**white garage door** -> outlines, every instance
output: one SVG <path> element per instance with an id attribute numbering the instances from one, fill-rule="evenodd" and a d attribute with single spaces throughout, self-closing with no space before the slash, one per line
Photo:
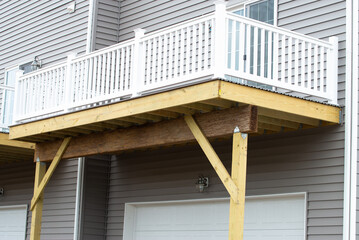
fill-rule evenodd
<path id="1" fill-rule="evenodd" d="M 22 205 L 18 206 L 11 206 L 1 207 L 0 205 L 0 240 L 23 240 L 25 239 L 26 229 L 27 207 L 26 205 Z"/>
<path id="2" fill-rule="evenodd" d="M 169 240 L 206 240 L 228 240 L 229 200 L 208 200 L 206 201 L 197 201 L 175 202 L 143 204 L 126 204 L 124 238 L 126 240 L 160 240 L 164 239 Z M 305 240 L 305 194 L 298 195 L 254 197 L 246 198 L 244 237 L 245 240 L 259 239 L 264 240 Z"/>

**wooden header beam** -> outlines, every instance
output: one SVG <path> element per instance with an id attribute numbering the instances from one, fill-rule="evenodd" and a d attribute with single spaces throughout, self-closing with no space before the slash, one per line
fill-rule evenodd
<path id="1" fill-rule="evenodd" d="M 72 158 L 100 154 L 114 153 L 126 150 L 145 148 L 178 144 L 195 141 L 194 137 L 188 128 L 183 118 L 173 119 L 175 120 L 164 121 L 157 123 L 117 130 L 76 137 L 73 138 L 62 158 Z M 233 125 L 237 125 L 245 132 L 257 132 L 257 108 L 249 105 L 237 108 L 233 108 L 201 114 L 195 115 L 197 121 L 207 137 L 210 138 L 230 136 L 233 131 Z M 39 158 L 42 161 L 50 161 L 55 154 L 55 150 L 59 148 L 61 141 L 49 142 L 36 144 L 35 159 Z"/>

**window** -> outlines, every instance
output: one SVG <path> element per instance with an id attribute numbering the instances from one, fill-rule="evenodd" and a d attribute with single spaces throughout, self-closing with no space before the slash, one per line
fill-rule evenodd
<path id="1" fill-rule="evenodd" d="M 244 16 L 263 22 L 270 24 L 275 25 L 276 18 L 275 17 L 275 5 L 274 0 L 263 0 L 261 1 L 257 1 L 253 3 L 245 4 L 233 11 L 233 13 L 243 16 Z"/>
<path id="2" fill-rule="evenodd" d="M 260 1 L 252 2 L 246 4 L 246 3 L 239 7 L 240 8 L 233 9 L 233 13 L 244 16 L 269 24 L 274 25 L 276 22 L 276 15 L 275 0 L 264 0 Z M 262 29 L 257 30 L 258 41 L 257 52 L 254 52 L 254 44 L 255 40 L 254 37 L 255 35 L 253 26 L 250 29 L 250 42 L 245 44 L 245 48 L 249 48 L 250 62 L 244 62 L 244 69 L 246 69 L 246 64 L 249 64 L 249 73 L 252 74 L 260 75 L 261 65 L 260 67 L 261 59 L 261 39 L 262 35 L 261 33 Z M 268 64 L 268 49 L 273 47 L 273 42 L 268 42 L 269 37 L 268 36 L 269 32 L 265 30 L 264 38 L 265 36 L 264 57 L 264 76 L 269 78 L 274 76 L 268 76 L 268 68 L 273 68 L 272 64 Z M 239 80 L 241 82 L 248 84 L 248 85 L 260 87 L 268 89 L 272 89 L 272 87 L 267 85 L 241 80 Z M 258 72 L 254 73 L 254 64 L 258 65 L 257 66 L 257 71 Z M 257 59 L 257 63 L 254 63 L 254 57 L 252 57 L 256 55 Z M 230 44 L 229 46 L 228 52 L 232 51 Z M 235 69 L 238 69 L 237 65 Z M 230 78 L 233 80 L 237 80 Z M 273 34 L 272 37 L 273 40 Z M 227 57 L 230 58 L 230 56 Z"/>
<path id="3" fill-rule="evenodd" d="M 15 83 L 16 79 L 16 74 L 18 70 L 23 70 L 23 74 L 28 73 L 32 71 L 31 62 L 30 62 L 17 66 L 18 67 L 9 68 L 5 70 L 5 75 L 4 84 L 0 86 L 0 94 L 2 103 L 1 106 L 1 115 L 0 130 L 3 132 L 8 132 L 8 127 L 12 122 L 13 118 L 14 98 Z"/>
<path id="4" fill-rule="evenodd" d="M 8 127 L 12 122 L 12 116 L 14 100 L 14 92 L 16 76 L 16 72 L 18 71 L 18 67 L 17 67 L 6 70 L 5 73 L 4 85 L 1 86 L 1 97 L 2 102 L 1 115 L 1 130 L 7 132 L 8 132 Z"/>

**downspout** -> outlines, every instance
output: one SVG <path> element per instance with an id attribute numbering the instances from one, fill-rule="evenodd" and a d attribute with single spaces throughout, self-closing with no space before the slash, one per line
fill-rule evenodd
<path id="1" fill-rule="evenodd" d="M 357 183 L 357 167 L 358 121 L 358 41 L 358 0 L 346 0 L 346 67 L 345 100 L 345 130 L 344 175 L 344 192 L 343 227 L 343 240 L 356 240 L 356 213 Z"/>
<path id="2" fill-rule="evenodd" d="M 81 220 L 80 222 L 81 216 L 82 205 L 83 193 L 84 173 L 84 165 L 85 158 L 81 157 L 79 158 L 78 159 L 78 166 L 77 177 L 76 196 L 75 206 L 74 235 L 74 240 L 79 240 L 80 238 L 80 228 Z"/>
<path id="3" fill-rule="evenodd" d="M 95 11 L 96 4 L 95 3 L 96 0 L 89 0 L 89 8 L 88 21 L 87 34 L 86 49 L 86 53 L 89 53 L 93 51 L 93 47 L 94 29 Z"/>

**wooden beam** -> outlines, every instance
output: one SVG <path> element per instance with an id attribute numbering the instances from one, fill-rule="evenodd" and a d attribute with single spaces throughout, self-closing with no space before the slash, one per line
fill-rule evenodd
<path id="1" fill-rule="evenodd" d="M 237 201 L 231 198 L 230 203 L 230 208 L 229 231 L 229 240 L 243 240 L 244 217 L 245 197 L 246 181 L 247 159 L 247 154 L 248 134 L 241 133 L 238 131 L 233 134 L 232 171 L 232 178 L 234 182 L 238 188 L 238 197 Z"/>
<path id="2" fill-rule="evenodd" d="M 69 137 L 64 139 L 53 160 L 50 166 L 38 187 L 34 193 L 34 195 L 31 202 L 31 206 L 30 210 L 32 211 L 34 208 L 37 202 L 42 194 L 44 190 L 44 189 L 49 181 L 61 159 L 71 140 L 71 137 Z"/>
<path id="3" fill-rule="evenodd" d="M 203 103 L 209 105 L 211 105 L 216 107 L 225 108 L 229 108 L 234 106 L 236 104 L 233 102 L 221 99 L 213 99 L 211 100 L 207 100 L 200 103 Z"/>
<path id="4" fill-rule="evenodd" d="M 30 236 L 30 240 L 40 240 L 41 226 L 42 217 L 43 201 L 43 194 L 40 194 L 39 199 L 35 205 L 32 211 L 31 228 Z M 45 174 L 46 170 L 46 164 L 38 161 L 37 163 L 36 161 L 35 179 L 34 184 L 34 194 L 37 190 L 38 192 L 39 184 L 42 180 Z"/>
<path id="5" fill-rule="evenodd" d="M 34 150 L 35 148 L 35 144 L 33 143 L 24 142 L 20 141 L 13 140 L 9 140 L 9 134 L 5 133 L 0 133 L 0 145 L 12 147 L 16 147 L 21 148 L 30 149 Z"/>
<path id="6" fill-rule="evenodd" d="M 204 152 L 222 182 L 229 193 L 232 200 L 238 202 L 238 188 L 234 182 L 223 164 L 216 153 L 208 140 L 205 136 L 203 132 L 195 121 L 192 116 L 186 115 L 184 118 L 189 128 Z"/>
<path id="7" fill-rule="evenodd" d="M 41 120 L 29 123 L 13 126 L 10 129 L 10 139 L 20 139 L 24 137 L 70 128 L 77 127 L 93 123 L 106 121 L 116 119 L 120 120 L 124 117 L 130 117 L 137 114 L 146 113 L 196 102 L 212 99 L 218 97 L 219 80 L 216 80 L 196 85 L 142 97 L 108 105 L 98 107 Z"/>
<path id="8" fill-rule="evenodd" d="M 320 125 L 320 120 L 296 115 L 283 112 L 275 111 L 270 109 L 262 108 L 258 108 L 258 115 L 261 116 L 269 117 L 277 119 L 299 123 L 300 123 L 312 126 L 317 127 Z"/>
<path id="9" fill-rule="evenodd" d="M 340 107 L 337 107 L 311 101 L 293 97 L 277 93 L 240 85 L 223 81 L 220 81 L 220 98 L 232 101 L 243 103 L 274 110 L 297 115 L 300 116 L 326 121 L 333 123 L 340 123 Z"/>
<path id="10" fill-rule="evenodd" d="M 265 116 L 260 116 L 259 114 L 258 119 L 258 121 L 261 123 L 269 124 L 277 126 L 289 128 L 294 129 L 299 129 L 301 125 L 300 124 L 300 123 L 288 121 L 286 120 L 278 119 Z"/>
<path id="11" fill-rule="evenodd" d="M 154 115 L 167 118 L 177 118 L 181 115 L 177 113 L 164 110 L 157 110 L 159 111 L 150 112 L 151 115 Z"/>
<path id="12" fill-rule="evenodd" d="M 121 151 L 178 144 L 195 141 L 194 137 L 188 128 L 183 118 L 176 119 L 150 124 L 111 131 L 98 133 L 94 133 L 90 135 L 85 135 L 73 138 L 63 157 L 64 158 L 73 158 L 99 154 L 116 153 Z M 242 131 L 251 133 L 257 131 L 257 108 L 249 105 L 238 108 L 231 108 L 219 111 L 195 115 L 197 121 L 200 126 L 208 138 L 224 137 L 231 136 L 233 132 L 233 125 L 239 126 Z M 35 154 L 42 161 L 50 161 L 55 154 L 56 149 L 58 149 L 61 143 L 59 140 L 52 142 L 46 142 L 37 144 Z"/>

